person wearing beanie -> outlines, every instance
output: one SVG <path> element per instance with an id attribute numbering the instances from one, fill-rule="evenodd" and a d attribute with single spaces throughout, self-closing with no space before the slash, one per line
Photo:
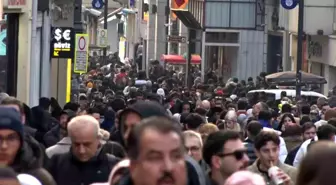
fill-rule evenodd
<path id="1" fill-rule="evenodd" d="M 6 166 L 10 167 L 17 173 L 26 173 L 32 175 L 38 179 L 44 184 L 50 185 L 54 185 L 55 183 L 52 177 L 46 170 L 42 168 L 43 158 L 43 152 L 41 148 L 37 142 L 34 144 L 32 140 L 28 141 L 24 139 L 25 137 L 23 126 L 21 119 L 20 114 L 16 109 L 9 107 L 0 107 L 0 166 Z"/>

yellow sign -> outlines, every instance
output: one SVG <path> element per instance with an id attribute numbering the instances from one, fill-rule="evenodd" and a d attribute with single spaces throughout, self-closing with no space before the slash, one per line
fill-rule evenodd
<path id="1" fill-rule="evenodd" d="M 74 62 L 74 72 L 77 73 L 85 73 L 87 72 L 88 64 L 88 57 L 89 51 L 88 53 L 89 47 L 89 38 L 88 34 L 76 34 L 75 45 L 75 50 L 74 57 L 75 61 Z"/>
<path id="2" fill-rule="evenodd" d="M 59 56 L 59 52 L 58 51 L 54 51 L 53 54 L 53 56 Z"/>

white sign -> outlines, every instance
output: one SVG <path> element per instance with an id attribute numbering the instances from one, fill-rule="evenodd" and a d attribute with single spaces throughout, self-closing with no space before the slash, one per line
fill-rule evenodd
<path id="1" fill-rule="evenodd" d="M 70 51 L 71 45 L 70 41 L 71 39 L 71 35 L 70 37 L 71 31 L 70 29 L 66 29 L 62 31 L 62 29 L 58 28 L 57 28 L 54 33 L 54 38 L 55 38 L 57 42 L 55 43 L 54 44 L 54 48 L 65 49 L 69 49 Z M 62 42 L 61 39 L 63 38 L 65 42 Z"/>
<path id="2" fill-rule="evenodd" d="M 99 29 L 98 32 L 98 46 L 103 47 L 107 47 L 108 39 L 107 33 L 107 29 Z"/>
<path id="3" fill-rule="evenodd" d="M 74 72 L 77 73 L 85 73 L 87 72 L 88 62 L 88 58 L 89 42 L 89 38 L 88 34 L 76 34 L 76 38 L 75 43 L 76 47 L 75 48 L 75 55 L 74 68 Z"/>

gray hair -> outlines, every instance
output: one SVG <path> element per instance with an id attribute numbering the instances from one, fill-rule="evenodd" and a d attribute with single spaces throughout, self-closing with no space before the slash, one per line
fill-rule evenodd
<path id="1" fill-rule="evenodd" d="M 228 120 L 232 118 L 237 118 L 237 115 L 235 111 L 233 110 L 229 110 L 225 116 L 225 120 Z"/>
<path id="2" fill-rule="evenodd" d="M 71 133 L 73 130 L 74 129 L 85 127 L 90 125 L 94 127 L 94 131 L 99 138 L 100 134 L 100 126 L 98 121 L 93 117 L 89 115 L 82 115 L 74 118 L 68 123 L 67 128 L 68 134 L 71 135 Z"/>

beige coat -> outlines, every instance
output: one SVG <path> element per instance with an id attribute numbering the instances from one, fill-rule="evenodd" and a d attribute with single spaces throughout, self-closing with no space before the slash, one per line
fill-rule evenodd
<path id="1" fill-rule="evenodd" d="M 289 165 L 281 163 L 279 163 L 278 167 L 291 178 L 291 182 L 290 185 L 295 185 L 296 180 L 297 176 L 297 169 Z M 275 185 L 271 179 L 269 178 L 267 174 L 260 171 L 259 170 L 257 166 L 258 159 L 252 165 L 248 167 L 248 170 L 254 173 L 256 173 L 262 176 L 267 184 L 268 185 Z"/>

